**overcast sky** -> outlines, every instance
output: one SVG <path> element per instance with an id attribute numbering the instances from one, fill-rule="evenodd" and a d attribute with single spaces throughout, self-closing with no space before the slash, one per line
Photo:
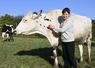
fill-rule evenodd
<path id="1" fill-rule="evenodd" d="M 62 9 L 66 7 L 69 7 L 73 13 L 80 14 L 78 15 L 83 15 L 89 17 L 93 19 L 95 19 L 95 0 L 0 0 L 0 16 L 6 14 L 6 13 L 14 16 L 23 15 L 24 15 L 29 11 L 33 11 L 31 12 L 38 11 L 41 9 L 44 11 L 42 12 L 47 12 L 54 9 Z"/>

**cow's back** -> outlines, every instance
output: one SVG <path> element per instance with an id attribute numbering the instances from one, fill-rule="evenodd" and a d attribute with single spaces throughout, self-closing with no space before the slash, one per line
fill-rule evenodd
<path id="1" fill-rule="evenodd" d="M 92 32 L 92 26 L 91 19 L 87 17 L 73 14 L 71 16 L 73 17 L 71 17 L 74 23 L 74 29 L 75 37 L 76 41 L 85 42 L 87 41 L 87 39 Z"/>
<path id="2" fill-rule="evenodd" d="M 81 42 L 85 42 L 89 36 L 92 32 L 92 26 L 91 19 L 85 16 L 81 16 L 73 13 L 71 13 L 71 18 L 74 24 L 74 28 L 75 40 Z M 55 23 L 59 23 L 63 22 L 63 19 L 61 15 L 62 15 L 62 10 L 54 10 L 50 11 L 47 15 L 51 17 L 49 18 L 52 18 L 52 22 L 50 22 L 54 24 Z"/>

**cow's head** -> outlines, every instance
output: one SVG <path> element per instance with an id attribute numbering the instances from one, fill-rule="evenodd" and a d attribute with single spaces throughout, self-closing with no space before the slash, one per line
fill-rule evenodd
<path id="1" fill-rule="evenodd" d="M 42 9 L 39 13 L 33 12 L 35 13 L 30 12 L 25 16 L 23 18 L 19 24 L 18 25 L 16 29 L 15 29 L 17 34 L 23 34 L 27 35 L 31 34 L 36 33 L 38 32 L 38 34 L 40 30 L 41 31 L 42 30 L 43 31 L 42 29 L 46 28 L 46 30 L 49 23 L 46 23 L 51 21 L 47 18 L 46 14 L 42 14 Z"/>
<path id="2" fill-rule="evenodd" d="M 20 23 L 18 25 L 15 30 L 16 32 L 16 34 L 26 34 L 28 31 L 28 34 L 31 30 L 31 29 L 35 28 L 35 26 L 33 22 L 35 21 L 32 19 L 33 14 L 31 13 L 33 12 L 28 12 L 22 19 Z"/>

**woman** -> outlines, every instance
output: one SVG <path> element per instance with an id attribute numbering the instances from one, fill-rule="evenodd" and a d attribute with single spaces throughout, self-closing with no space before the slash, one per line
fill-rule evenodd
<path id="1" fill-rule="evenodd" d="M 72 19 L 70 17 L 70 9 L 68 8 L 64 8 L 62 11 L 62 17 L 64 21 L 62 23 L 61 21 L 60 28 L 57 28 L 52 25 L 50 25 L 47 27 L 55 31 L 56 32 L 61 32 L 61 39 L 62 43 L 63 55 L 62 56 L 64 60 L 64 68 L 77 68 L 77 63 L 76 62 L 74 52 L 75 54 L 75 43 L 74 32 L 74 28 Z"/>

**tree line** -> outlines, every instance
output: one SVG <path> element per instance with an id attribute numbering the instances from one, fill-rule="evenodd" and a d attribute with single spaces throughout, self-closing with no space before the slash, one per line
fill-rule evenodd
<path id="1" fill-rule="evenodd" d="M 5 23 L 9 24 L 14 25 L 15 28 L 21 20 L 23 16 L 24 15 L 18 16 L 12 16 L 8 14 L 3 15 L 5 16 L 0 16 L 0 27 L 3 27 L 1 26 L 5 24 Z"/>

